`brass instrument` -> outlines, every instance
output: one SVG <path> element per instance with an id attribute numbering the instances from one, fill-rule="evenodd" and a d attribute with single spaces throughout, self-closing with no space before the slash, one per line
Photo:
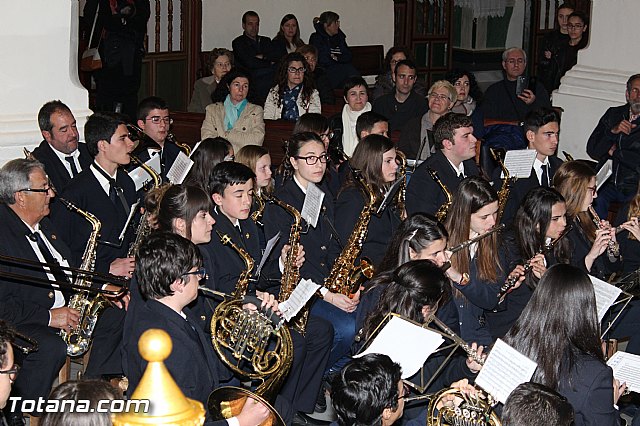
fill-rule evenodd
<path id="1" fill-rule="evenodd" d="M 493 408 L 496 403 L 490 395 L 478 390 L 475 396 L 467 395 L 455 388 L 448 388 L 438 392 L 430 398 L 430 402 L 427 411 L 427 426 L 463 425 L 478 426 L 502 426 L 500 418 Z M 452 396 L 462 401 L 459 406 L 450 403 L 446 403 Z"/>
<path id="2" fill-rule="evenodd" d="M 360 254 L 368 232 L 368 227 L 372 213 L 374 212 L 377 199 L 376 195 L 371 187 L 364 179 L 360 171 L 352 168 L 352 174 L 354 178 L 365 190 L 368 196 L 368 200 L 361 212 L 349 238 L 335 262 L 324 284 L 331 292 L 338 293 L 352 297 L 358 291 L 360 286 L 366 279 L 370 279 L 373 276 L 374 268 L 370 260 L 366 258 L 362 258 L 358 266 L 355 265 L 355 261 Z"/>
<path id="3" fill-rule="evenodd" d="M 262 225 L 261 221 L 264 210 L 266 204 L 265 199 L 266 194 L 263 193 L 263 190 L 254 191 L 254 199 L 257 204 L 257 209 L 250 214 L 250 217 L 253 222 L 259 225 Z"/>
<path id="4" fill-rule="evenodd" d="M 300 248 L 300 234 L 302 230 L 302 219 L 299 211 L 292 206 L 274 197 L 264 195 L 266 199 L 282 208 L 290 214 L 293 218 L 289 236 L 288 244 L 290 248 L 286 256 L 284 263 L 284 269 L 282 273 L 281 284 L 278 301 L 283 302 L 289 298 L 300 280 L 300 268 L 296 265 L 296 261 Z M 306 332 L 306 328 L 309 312 L 308 304 L 292 320 L 293 328 L 303 336 Z"/>
<path id="5" fill-rule="evenodd" d="M 509 277 L 501 287 L 499 295 L 499 303 L 502 303 L 504 299 L 510 290 L 515 286 L 519 279 L 521 275 Z M 547 244 L 543 245 L 536 253 L 536 255 L 541 254 L 545 254 L 551 251 L 558 241 L 559 241 L 572 229 L 572 225 L 567 225 L 563 231 L 558 237 L 551 241 Z M 523 274 L 527 274 L 532 268 L 531 263 L 531 259 L 528 259 L 523 266 L 525 270 Z"/>
<path id="6" fill-rule="evenodd" d="M 232 299 L 221 302 L 217 307 L 211 321 L 211 338 L 214 349 L 225 365 L 238 375 L 250 381 L 256 380 L 260 382 L 254 393 L 238 387 L 221 387 L 212 392 L 208 400 L 208 407 L 213 419 L 230 418 L 240 413 L 248 397 L 259 400 L 267 406 L 271 414 L 264 424 L 275 425 L 284 425 L 282 419 L 269 402 L 274 400 L 280 386 L 288 374 L 293 358 L 293 344 L 289 330 L 281 321 L 277 323 L 262 312 L 242 309 L 244 303 L 253 303 L 260 307 L 260 301 L 254 297 L 247 297 L 246 293 L 253 269 L 254 261 L 246 251 L 234 243 L 228 235 L 224 235 L 217 231 L 222 243 L 231 246 L 242 258 L 245 263 L 245 269 L 239 277 Z"/>
<path id="7" fill-rule="evenodd" d="M 80 319 L 76 328 L 70 331 L 61 330 L 60 334 L 67 345 L 67 354 L 70 356 L 78 356 L 84 354 L 89 348 L 91 342 L 92 334 L 99 316 L 101 312 L 109 303 L 105 297 L 101 294 L 95 295 L 92 299 L 88 292 L 82 291 L 72 295 L 68 304 L 69 308 L 77 310 L 80 314 Z M 101 222 L 92 214 L 79 208 L 64 198 L 58 197 L 58 200 L 62 202 L 68 209 L 79 214 L 89 222 L 92 227 L 91 233 L 82 257 L 83 261 L 80 268 L 90 272 L 94 270 L 96 257 L 97 241 L 101 227 Z M 92 283 L 92 277 L 88 275 L 78 274 L 75 278 L 75 285 L 82 287 L 91 287 Z"/>
<path id="8" fill-rule="evenodd" d="M 39 350 L 39 346 L 38 341 L 20 332 L 14 331 L 15 338 L 13 342 L 12 341 L 12 346 L 19 350 L 25 355 L 35 352 Z M 22 340 L 25 344 L 18 343 L 18 340 Z"/>
<path id="9" fill-rule="evenodd" d="M 155 214 L 146 209 L 140 219 L 136 232 L 136 239 L 131 243 L 126 257 L 132 257 L 136 255 L 141 244 L 150 234 L 152 230 L 150 220 L 150 215 Z M 153 169 L 134 155 L 130 154 L 130 160 L 137 164 L 151 176 L 153 183 L 152 189 L 157 189 L 161 184 L 161 176 Z"/>
<path id="10" fill-rule="evenodd" d="M 563 154 L 566 159 L 566 161 L 574 161 L 574 160 L 573 156 L 566 152 L 567 151 L 562 151 Z"/>
<path id="11" fill-rule="evenodd" d="M 607 254 L 608 259 L 612 262 L 616 262 L 620 258 L 620 254 L 619 243 L 612 239 L 608 241 Z M 597 230 L 603 229 L 600 218 L 594 208 L 591 205 L 587 208 L 592 217 L 594 224 Z"/>
<path id="12" fill-rule="evenodd" d="M 139 141 L 138 145 L 134 149 L 134 154 L 139 155 L 138 153 L 144 149 L 148 148 L 160 150 L 163 148 L 139 127 L 134 124 L 129 124 L 126 125 L 134 141 Z M 178 142 L 172 133 L 168 133 L 166 137 L 165 141 L 176 145 L 188 156 L 191 154 L 191 149 L 188 144 Z"/>
<path id="13" fill-rule="evenodd" d="M 25 156 L 25 159 L 31 160 L 38 161 L 33 154 L 33 152 L 28 150 L 26 147 L 23 147 L 23 152 Z"/>
<path id="14" fill-rule="evenodd" d="M 497 232 L 500 232 L 507 226 L 503 223 L 502 223 L 495 226 L 490 230 L 484 233 L 470 239 L 462 242 L 455 246 L 448 249 L 448 250 L 452 255 L 461 250 L 466 248 L 479 241 Z M 442 267 L 443 270 L 447 270 L 451 265 L 450 261 L 447 261 Z"/>
<path id="15" fill-rule="evenodd" d="M 511 177 L 510 173 L 504 162 L 496 150 L 490 147 L 490 151 L 495 161 L 499 163 L 504 175 L 504 179 L 501 187 L 498 193 L 498 204 L 497 221 L 499 221 L 506 206 L 508 200 L 509 194 L 511 187 L 518 177 Z"/>
<path id="16" fill-rule="evenodd" d="M 453 197 L 451 193 L 440 179 L 436 171 L 431 168 L 427 168 L 427 171 L 432 178 L 441 188 L 445 195 L 446 200 L 444 204 L 441 205 L 436 213 L 436 219 L 443 224 L 445 220 L 452 203 Z"/>
<path id="17" fill-rule="evenodd" d="M 190 155 L 192 151 L 191 147 L 187 144 L 178 142 L 173 133 L 168 133 L 166 139 L 168 141 L 174 144 L 180 148 L 184 153 L 185 155 L 190 156 Z"/>
<path id="18" fill-rule="evenodd" d="M 402 220 L 406 219 L 407 215 L 406 208 L 406 197 L 407 177 L 406 173 L 407 165 L 407 160 L 406 156 L 403 152 L 396 149 L 396 159 L 399 163 L 398 173 L 399 173 L 398 179 L 402 179 L 399 190 L 395 197 L 395 204 L 398 211 L 399 215 Z"/>

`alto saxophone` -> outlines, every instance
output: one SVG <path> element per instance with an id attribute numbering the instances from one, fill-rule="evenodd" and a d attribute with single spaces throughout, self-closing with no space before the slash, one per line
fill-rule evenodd
<path id="1" fill-rule="evenodd" d="M 427 168 L 428 172 L 432 178 L 441 188 L 445 195 L 446 201 L 438 209 L 436 213 L 436 218 L 440 223 L 444 223 L 448 213 L 448 211 L 451 206 L 453 197 L 451 193 L 440 179 L 436 171 L 431 168 Z"/>
<path id="2" fill-rule="evenodd" d="M 178 142 L 173 133 L 168 133 L 166 139 L 168 141 L 171 143 L 175 144 L 177 146 L 183 151 L 185 155 L 190 156 L 192 150 L 190 146 L 187 144 Z"/>
<path id="3" fill-rule="evenodd" d="M 131 243 L 126 257 L 131 257 L 136 255 L 141 244 L 150 234 L 152 230 L 151 224 L 149 218 L 152 213 L 146 209 L 141 218 L 136 231 L 136 239 Z M 132 161 L 137 164 L 151 176 L 153 181 L 153 185 L 152 189 L 157 189 L 161 184 L 161 177 L 152 168 L 135 156 L 131 154 L 129 154 Z"/>
<path id="4" fill-rule="evenodd" d="M 254 199 L 257 204 L 257 209 L 251 213 L 250 217 L 254 223 L 258 224 L 258 225 L 262 226 L 261 219 L 264 211 L 265 205 L 265 200 L 268 196 L 262 190 L 254 192 Z"/>
<path id="5" fill-rule="evenodd" d="M 513 184 L 517 179 L 517 177 L 512 177 L 509 172 L 508 168 L 505 166 L 504 162 L 499 155 L 495 149 L 491 148 L 490 149 L 491 154 L 495 161 L 499 163 L 504 175 L 504 179 L 501 187 L 498 193 L 498 204 L 497 221 L 499 221 L 506 206 L 508 200 L 510 189 Z"/>
<path id="6" fill-rule="evenodd" d="M 356 260 L 360 254 L 368 233 L 368 226 L 377 201 L 376 194 L 369 184 L 364 180 L 360 171 L 354 169 L 352 172 L 353 177 L 366 191 L 368 199 L 357 220 L 353 230 L 349 238 L 335 262 L 328 276 L 325 281 L 325 287 L 334 293 L 338 293 L 352 297 L 358 290 L 363 281 L 372 277 L 375 269 L 368 258 L 362 258 L 358 266 L 354 265 Z"/>
<path id="7" fill-rule="evenodd" d="M 612 262 L 616 262 L 620 258 L 620 254 L 619 243 L 611 239 L 608 243 L 607 250 L 607 255 L 608 259 Z M 592 206 L 588 206 L 588 210 L 592 217 L 594 224 L 597 230 L 603 229 L 600 217 Z"/>
<path id="8" fill-rule="evenodd" d="M 407 160 L 406 156 L 402 151 L 396 150 L 396 157 L 399 164 L 398 172 L 399 174 L 399 179 L 403 179 L 401 183 L 394 201 L 397 209 L 402 220 L 406 219 L 407 215 L 406 208 L 406 198 L 407 176 L 406 177 Z"/>
<path id="9" fill-rule="evenodd" d="M 84 354 L 89 348 L 93 332 L 99 316 L 108 303 L 107 299 L 101 294 L 91 296 L 89 292 L 81 291 L 71 296 L 68 307 L 80 312 L 80 319 L 76 328 L 69 331 L 61 330 L 60 334 L 67 345 L 67 356 L 78 356 Z M 67 200 L 57 197 L 68 209 L 81 215 L 91 224 L 92 230 L 83 255 L 83 261 L 79 268 L 93 273 L 95 266 L 97 242 L 102 223 L 92 214 L 79 208 Z M 90 288 L 92 284 L 92 277 L 78 272 L 74 282 L 74 286 Z"/>

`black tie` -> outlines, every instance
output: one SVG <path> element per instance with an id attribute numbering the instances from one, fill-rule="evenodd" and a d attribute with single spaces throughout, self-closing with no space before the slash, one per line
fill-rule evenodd
<path id="1" fill-rule="evenodd" d="M 118 195 L 117 186 L 114 180 L 110 179 L 109 182 L 109 197 L 114 206 L 118 207 Z"/>
<path id="2" fill-rule="evenodd" d="M 75 177 L 78 173 L 78 171 L 73 156 L 66 156 L 65 159 L 70 165 L 72 174 L 72 177 Z"/>
<path id="3" fill-rule="evenodd" d="M 58 282 L 69 283 L 67 275 L 63 271 L 60 266 L 57 259 L 53 256 L 48 247 L 42 238 L 39 232 L 34 232 L 28 235 L 29 239 L 37 243 L 39 249 L 47 264 L 49 264 L 49 268 L 52 274 Z"/>
<path id="4" fill-rule="evenodd" d="M 548 170 L 549 166 L 548 164 L 544 164 L 541 166 L 542 170 L 541 185 L 544 187 L 549 187 L 549 175 Z"/>

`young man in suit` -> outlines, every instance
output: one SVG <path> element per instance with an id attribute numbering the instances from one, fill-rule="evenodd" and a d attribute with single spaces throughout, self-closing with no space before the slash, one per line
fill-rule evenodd
<path id="1" fill-rule="evenodd" d="M 145 331 L 152 328 L 158 328 L 167 332 L 172 339 L 173 349 L 171 355 L 163 362 L 178 386 L 187 397 L 202 402 L 206 407 L 210 392 L 218 386 L 221 378 L 226 380 L 227 371 L 214 351 L 210 340 L 198 325 L 198 320 L 186 306 L 197 298 L 199 281 L 207 274 L 202 267 L 202 257 L 197 247 L 188 240 L 174 233 L 158 232 L 150 236 L 140 247 L 137 258 L 136 276 L 142 294 L 147 300 L 136 315 L 137 320 L 124 346 L 123 355 L 123 364 L 129 380 L 130 389 L 135 389 L 143 375 L 147 364 L 138 353 L 138 340 Z M 205 425 L 226 425 L 253 426 L 265 420 L 269 412 L 262 404 L 247 400 L 241 412 L 232 419 L 214 422 L 208 419 Z"/>
<path id="2" fill-rule="evenodd" d="M 38 114 L 38 123 L 44 140 L 33 150 L 32 155 L 43 164 L 48 175 L 56 191 L 63 191 L 72 178 L 91 164 L 91 159 L 85 143 L 79 143 L 79 135 L 76 125 L 76 120 L 68 106 L 57 99 L 46 103 L 42 106 Z"/>
<path id="3" fill-rule="evenodd" d="M 167 141 L 167 139 L 172 121 L 169 108 L 166 102 L 158 97 L 152 96 L 142 100 L 138 106 L 137 125 L 147 135 L 161 147 L 160 151 L 161 175 L 163 180 L 167 182 L 167 174 L 181 150 L 175 143 Z M 144 162 L 150 159 L 152 155 L 157 155 L 157 151 L 148 150 L 140 153 L 138 158 Z"/>
<path id="4" fill-rule="evenodd" d="M 559 141 L 560 123 L 560 118 L 556 111 L 550 108 L 539 108 L 527 114 L 524 125 L 525 137 L 528 143 L 528 149 L 536 150 L 536 157 L 533 164 L 531 175 L 527 178 L 519 179 L 511 184 L 507 203 L 500 219 L 502 223 L 508 224 L 512 222 L 519 207 L 527 194 L 531 189 L 541 186 L 550 187 L 555 173 L 563 161 L 556 157 L 556 153 Z M 504 179 L 501 179 L 502 169 L 498 167 L 494 172 L 493 181 L 493 186 L 498 190 L 502 187 Z"/>
<path id="5" fill-rule="evenodd" d="M 476 146 L 477 141 L 473 134 L 473 129 L 471 119 L 465 115 L 454 113 L 448 113 L 439 119 L 434 126 L 434 135 L 437 152 L 431 156 L 418 167 L 412 175 L 407 188 L 406 203 L 407 212 L 411 214 L 419 212 L 435 215 L 438 210 L 446 201 L 446 197 L 442 188 L 429 174 L 428 169 L 433 169 L 437 174 L 440 180 L 450 193 L 454 193 L 463 178 L 471 176 L 479 176 L 480 172 L 475 162 Z"/>

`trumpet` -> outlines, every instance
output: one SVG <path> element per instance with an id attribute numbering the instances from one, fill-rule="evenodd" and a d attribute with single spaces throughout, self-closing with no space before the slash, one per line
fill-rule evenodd
<path id="1" fill-rule="evenodd" d="M 451 252 L 451 254 L 455 254 L 457 252 L 470 246 L 474 243 L 479 241 L 497 232 L 501 232 L 505 228 L 505 224 L 501 223 L 496 226 L 490 230 L 484 233 L 470 239 L 462 242 L 455 246 L 448 249 L 447 251 Z M 447 261 L 441 268 L 446 271 L 451 265 L 450 261 Z"/>
<path id="2" fill-rule="evenodd" d="M 502 303 L 508 292 L 515 286 L 521 275 L 509 277 L 501 287 L 499 295 L 499 303 Z M 567 225 L 564 230 L 557 238 L 542 246 L 536 253 L 536 255 L 541 254 L 545 254 L 551 251 L 558 241 L 559 241 L 572 229 L 572 225 Z M 532 268 L 531 263 L 531 259 L 528 259 L 523 266 L 525 270 L 523 274 L 527 274 Z"/>

